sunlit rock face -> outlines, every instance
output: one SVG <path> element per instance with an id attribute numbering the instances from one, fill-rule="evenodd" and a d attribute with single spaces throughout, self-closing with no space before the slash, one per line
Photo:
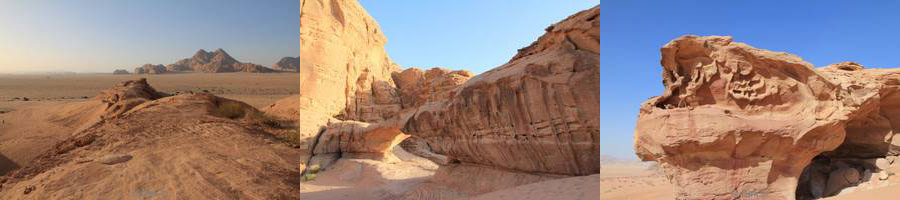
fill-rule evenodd
<path id="1" fill-rule="evenodd" d="M 790 199 L 807 195 L 808 191 L 796 194 L 801 174 L 814 157 L 835 159 L 883 157 L 896 154 L 896 146 L 891 144 L 897 123 L 896 104 L 888 100 L 896 97 L 898 78 L 895 70 L 865 69 L 857 63 L 840 63 L 817 69 L 797 56 L 754 48 L 746 44 L 733 42 L 731 37 L 713 36 L 683 36 L 668 43 L 661 50 L 663 71 L 662 76 L 665 90 L 661 96 L 653 97 L 642 104 L 635 133 L 635 149 L 641 160 L 658 161 L 671 181 L 679 187 L 676 197 L 683 199 Z"/>
<path id="2" fill-rule="evenodd" d="M 434 153 L 445 156 L 452 162 L 470 163 L 521 172 L 567 175 L 582 175 L 599 173 L 599 19 L 599 6 L 576 14 L 546 29 L 546 33 L 530 46 L 522 49 L 506 64 L 476 76 L 466 82 L 454 91 L 454 95 L 445 101 L 422 106 L 406 125 L 405 132 L 426 140 Z"/>

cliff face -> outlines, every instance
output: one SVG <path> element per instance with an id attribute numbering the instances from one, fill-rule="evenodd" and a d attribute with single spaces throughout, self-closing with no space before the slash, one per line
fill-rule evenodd
<path id="1" fill-rule="evenodd" d="M 599 6 L 576 14 L 548 28 L 547 33 L 530 46 L 520 50 L 509 63 L 474 77 L 455 90 L 456 94 L 444 103 L 424 106 L 408 121 L 403 132 L 425 139 L 435 153 L 445 155 L 458 162 L 473 163 L 524 172 L 570 175 L 585 175 L 599 172 L 599 20 L 595 20 L 599 12 Z"/>
<path id="2" fill-rule="evenodd" d="M 708 37 L 684 36 L 667 44 L 661 49 L 662 57 L 664 93 L 645 102 L 641 108 L 635 133 L 635 149 L 640 159 L 658 161 L 672 182 L 680 187 L 676 197 L 685 199 L 736 198 L 754 198 L 783 199 L 817 197 L 832 194 L 836 191 L 825 191 L 820 173 L 854 172 L 860 174 L 870 167 L 866 164 L 853 164 L 853 159 L 866 159 L 896 155 L 897 145 L 891 144 L 899 116 L 894 107 L 898 88 L 896 70 L 867 70 L 855 63 L 841 63 L 817 69 L 800 58 L 790 54 L 757 49 L 742 43 L 733 42 L 731 37 L 712 36 Z M 823 166 L 812 166 L 813 161 Z"/>
<path id="3" fill-rule="evenodd" d="M 300 91 L 301 97 L 300 111 L 302 118 L 300 122 L 301 134 L 310 137 L 316 135 L 327 123 L 329 119 L 369 122 L 379 122 L 396 115 L 400 108 L 395 92 L 391 74 L 399 70 L 398 66 L 391 62 L 384 50 L 385 38 L 379 30 L 379 26 L 355 0 L 303 1 L 301 2 L 300 25 L 300 62 L 299 70 L 301 77 Z"/>

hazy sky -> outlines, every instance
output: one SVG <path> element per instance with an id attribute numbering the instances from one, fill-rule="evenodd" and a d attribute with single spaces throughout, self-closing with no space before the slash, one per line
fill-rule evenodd
<path id="1" fill-rule="evenodd" d="M 565 0 L 561 1 L 537 0 L 432 0 L 425 1 L 412 0 L 360 0 L 361 3 L 380 25 L 388 40 L 386 49 L 392 60 L 404 67 L 414 66 L 427 67 L 440 66 L 453 69 L 465 69 L 478 73 L 494 68 L 507 62 L 518 50 L 530 44 L 543 34 L 545 28 L 579 11 L 596 6 L 599 2 L 595 0 Z"/>
<path id="2" fill-rule="evenodd" d="M 669 41 L 685 34 L 706 35 L 732 35 L 735 41 L 747 43 L 758 48 L 788 52 L 799 56 L 816 66 L 822 66 L 843 61 L 855 61 L 867 67 L 895 67 L 900 65 L 900 40 L 898 36 L 900 13 L 900 3 L 884 1 L 873 2 L 863 1 L 832 1 L 847 3 L 839 4 L 823 1 L 726 1 L 642 1 L 638 0 L 616 1 L 603 0 L 600 4 L 601 39 L 600 43 L 601 83 L 601 153 L 626 158 L 635 158 L 633 150 L 633 136 L 639 105 L 650 97 L 660 95 L 664 87 L 661 83 L 660 48 Z"/>
<path id="3" fill-rule="evenodd" d="M 149 0 L 133 1 L 111 0 L 67 1 L 34 0 L 22 1 L 0 0 L 0 72 L 47 71 L 110 72 L 116 68 L 132 69 L 144 63 L 165 64 L 172 63 L 179 59 L 192 56 L 199 48 L 209 49 L 222 48 L 238 60 L 270 66 L 285 56 L 297 56 L 299 52 L 299 0 Z"/>

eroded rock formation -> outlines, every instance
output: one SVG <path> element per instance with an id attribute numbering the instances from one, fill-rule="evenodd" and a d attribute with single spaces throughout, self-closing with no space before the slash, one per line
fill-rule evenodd
<path id="1" fill-rule="evenodd" d="M 426 140 L 434 153 L 444 155 L 457 162 L 472 163 L 523 172 L 568 175 L 584 175 L 599 173 L 599 22 L 596 18 L 599 13 L 599 6 L 576 14 L 546 29 L 547 33 L 530 46 L 520 50 L 509 63 L 474 77 L 455 90 L 453 96 L 443 103 L 435 103 L 421 107 L 405 126 L 404 132 Z"/>
<path id="2" fill-rule="evenodd" d="M 399 143 L 410 152 L 443 165 L 434 181 L 451 185 L 469 182 L 472 176 L 483 182 L 498 182 L 491 187 L 461 188 L 457 194 L 472 195 L 560 177 L 599 173 L 599 33 L 599 7 L 580 12 L 546 29 L 547 33 L 513 57 L 509 63 L 477 76 L 465 71 L 453 71 L 439 68 L 427 70 L 413 68 L 401 70 L 389 60 L 383 49 L 385 40 L 375 23 L 355 1 L 333 0 L 329 1 L 301 1 L 301 93 L 299 107 L 301 129 L 312 141 L 310 147 L 314 155 L 307 166 L 324 165 L 341 156 L 390 157 L 389 148 Z M 473 170 L 452 170 L 464 168 Z"/>
<path id="3" fill-rule="evenodd" d="M 797 56 L 754 48 L 746 44 L 733 42 L 731 37 L 713 36 L 706 37 L 684 36 L 670 42 L 661 49 L 662 57 L 664 91 L 662 95 L 650 99 L 642 104 L 635 133 L 635 149 L 641 160 L 658 161 L 672 182 L 680 188 L 675 196 L 681 199 L 789 199 L 832 194 L 841 188 L 826 188 L 827 183 L 816 183 L 814 187 L 798 186 L 798 179 L 804 183 L 845 181 L 854 185 L 862 172 L 848 166 L 840 167 L 810 168 L 813 174 L 802 174 L 814 158 L 827 165 L 841 159 L 864 159 L 896 155 L 897 146 L 891 144 L 899 116 L 895 109 L 898 78 L 896 70 L 865 69 L 857 63 L 840 63 L 817 69 Z M 852 178 L 832 181 L 825 177 L 829 175 Z"/>

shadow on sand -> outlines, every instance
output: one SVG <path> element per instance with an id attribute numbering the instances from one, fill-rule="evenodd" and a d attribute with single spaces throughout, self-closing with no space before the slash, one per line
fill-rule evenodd
<path id="1" fill-rule="evenodd" d="M 0 175 L 4 175 L 9 172 L 20 167 L 18 164 L 14 162 L 4 155 L 2 154 L 0 154 Z"/>

